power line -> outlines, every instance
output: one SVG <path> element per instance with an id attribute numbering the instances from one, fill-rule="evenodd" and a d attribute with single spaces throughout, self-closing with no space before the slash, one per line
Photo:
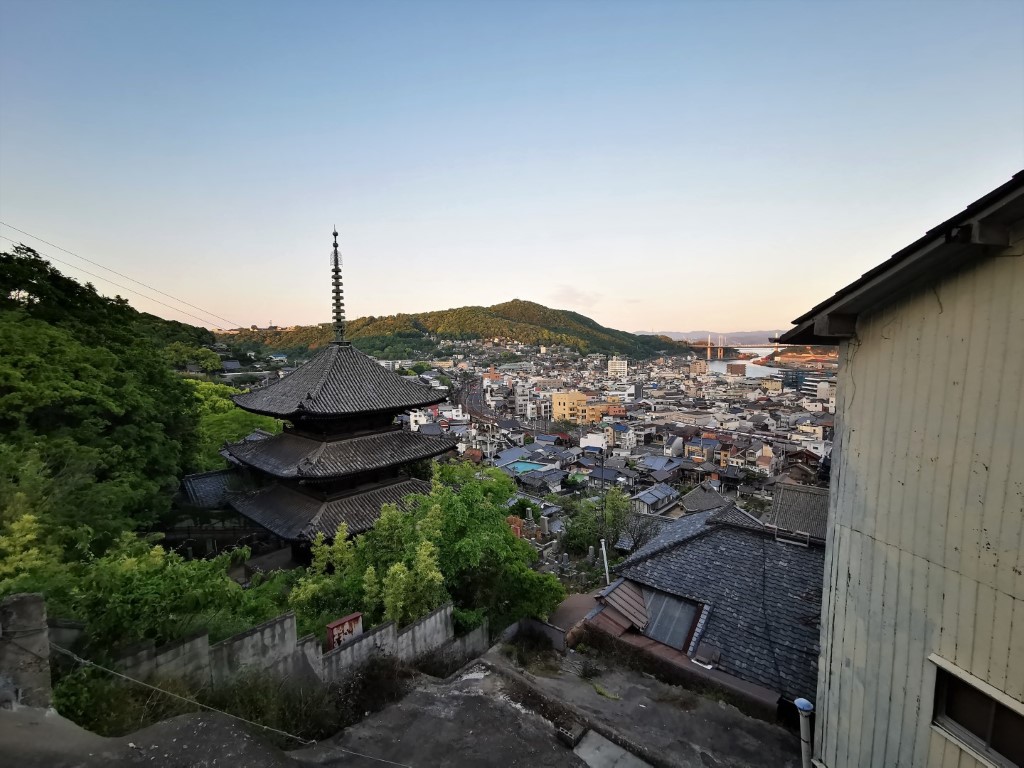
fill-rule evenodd
<path id="1" fill-rule="evenodd" d="M 52 260 L 90 276 L 108 283 L 122 290 L 129 292 L 170 309 L 175 312 L 185 315 L 199 321 L 204 324 L 217 325 L 213 323 L 207 318 L 200 317 L 184 310 L 122 285 L 107 278 L 84 269 L 77 265 L 67 262 L 47 253 L 40 254 Z M 0 238 L 8 241 L 18 245 L 18 241 L 0 234 Z"/>
<path id="2" fill-rule="evenodd" d="M 316 744 L 316 740 L 307 740 L 285 731 L 261 724 L 166 690 L 134 678 L 86 659 L 50 641 L 50 647 L 79 663 L 92 667 L 130 682 L 162 694 L 178 699 L 195 706 L 224 715 L 257 728 L 283 735 L 305 746 L 311 746 Z M 350 755 L 404 768 L 413 768 L 410 765 L 354 751 L 332 744 L 330 748 Z M 24 651 L 42 660 L 49 659 L 11 639 L 9 641 Z"/>
<path id="3" fill-rule="evenodd" d="M 55 244 L 33 234 L 2 221 L 0 221 L 0 225 L 5 226 L 13 230 L 61 251 L 121 277 L 175 301 L 200 311 L 209 316 L 228 323 L 232 327 L 242 327 L 238 323 L 218 315 L 203 308 L 190 303 L 108 267 Z"/>

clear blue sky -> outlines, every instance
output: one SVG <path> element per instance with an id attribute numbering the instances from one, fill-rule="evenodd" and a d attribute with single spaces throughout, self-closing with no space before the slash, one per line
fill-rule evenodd
<path id="1" fill-rule="evenodd" d="M 242 324 L 329 321 L 329 244 L 332 225 L 341 231 L 350 316 L 425 310 L 522 298 L 580 311 L 622 330 L 737 330 L 780 326 L 1024 167 L 1024 4 L 1016 0 L 969 2 L 682 2 L 627 1 L 515 2 L 180 2 L 0 0 L 0 219 Z M 188 319 L 126 293 L 136 307 Z M 119 290 L 87 277 L 110 295 Z"/>

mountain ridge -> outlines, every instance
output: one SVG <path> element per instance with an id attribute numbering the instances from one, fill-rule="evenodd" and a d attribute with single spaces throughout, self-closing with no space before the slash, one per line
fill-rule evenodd
<path id="1" fill-rule="evenodd" d="M 436 348 L 445 341 L 502 338 L 529 345 L 564 345 L 585 353 L 601 352 L 643 358 L 652 357 L 663 351 L 678 354 L 686 353 L 690 348 L 669 338 L 646 334 L 639 335 L 603 326 L 587 316 L 568 310 L 555 309 L 533 302 L 516 299 L 487 307 L 473 305 L 444 310 L 358 318 L 347 322 L 346 335 L 358 349 L 385 359 L 409 358 Z M 254 344 L 268 350 L 293 350 L 318 347 L 331 342 L 332 332 L 329 322 L 313 326 L 301 326 L 288 329 L 243 329 L 227 334 L 218 334 L 218 339 L 237 345 Z"/>

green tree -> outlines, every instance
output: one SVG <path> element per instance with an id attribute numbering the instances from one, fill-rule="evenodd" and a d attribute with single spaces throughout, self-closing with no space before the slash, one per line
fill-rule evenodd
<path id="1" fill-rule="evenodd" d="M 43 471 L 54 484 L 73 477 L 61 487 L 62 504 L 38 510 L 42 535 L 50 537 L 59 520 L 79 532 L 90 530 L 92 551 L 101 552 L 120 531 L 146 524 L 168 509 L 181 472 L 191 461 L 196 447 L 197 417 L 194 399 L 186 384 L 169 370 L 160 348 L 169 341 L 157 340 L 155 319 L 136 312 L 121 298 L 108 299 L 60 274 L 30 249 L 20 246 L 0 256 L 0 442 L 8 451 L 35 458 L 31 469 L 13 469 L 6 482 L 14 488 L 37 481 L 23 473 Z M 178 323 L 167 335 L 178 335 Z"/>
<path id="2" fill-rule="evenodd" d="M 281 431 L 282 423 L 273 418 L 247 412 L 236 406 L 231 398 L 239 391 L 229 386 L 191 379 L 185 382 L 191 387 L 199 403 L 198 444 L 196 456 L 191 468 L 197 471 L 206 471 L 226 467 L 226 462 L 219 452 L 227 442 L 236 442 L 257 429 L 275 434 Z"/>

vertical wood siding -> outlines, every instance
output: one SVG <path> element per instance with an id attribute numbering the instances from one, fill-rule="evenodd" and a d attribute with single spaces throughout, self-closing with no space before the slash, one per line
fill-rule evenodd
<path id="1" fill-rule="evenodd" d="M 858 321 L 856 339 L 843 345 L 837 397 L 839 405 L 834 450 L 817 704 L 816 755 L 829 768 L 928 766 L 971 768 L 981 764 L 931 729 L 935 671 L 927 655 L 938 654 L 1019 701 L 1024 701 L 1024 380 L 1024 257 L 989 258 Z"/>

